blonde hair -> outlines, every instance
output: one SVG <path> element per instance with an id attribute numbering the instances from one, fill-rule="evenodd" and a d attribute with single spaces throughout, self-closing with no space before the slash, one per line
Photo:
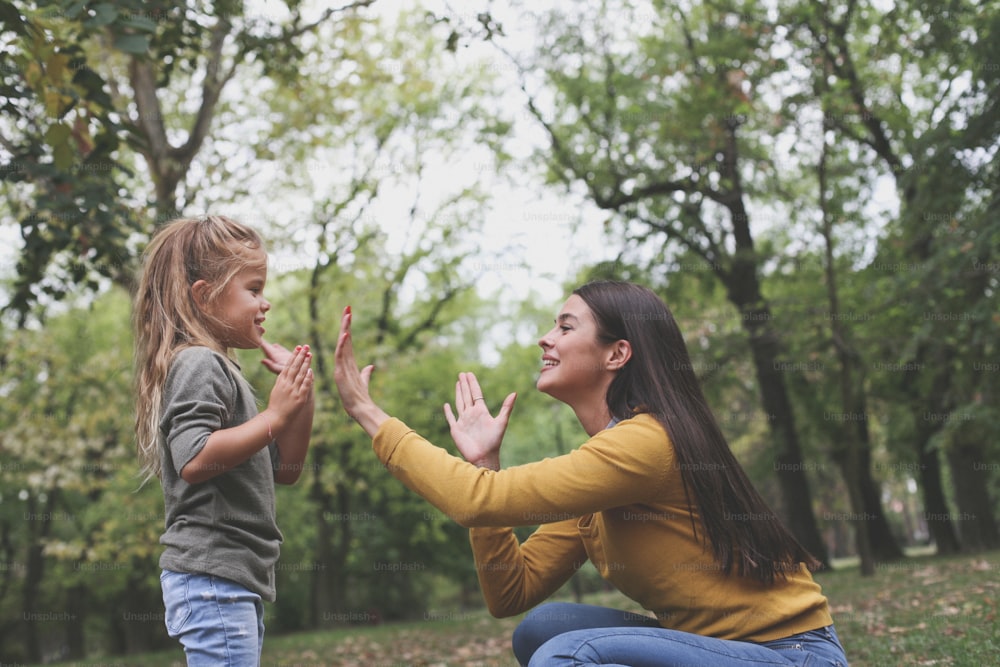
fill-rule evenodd
<path id="1" fill-rule="evenodd" d="M 229 350 L 217 339 L 218 323 L 209 310 L 197 306 L 191 287 L 197 280 L 205 280 L 209 286 L 204 303 L 211 304 L 239 271 L 260 264 L 264 243 L 256 231 L 225 216 L 207 216 L 202 218 L 179 218 L 166 223 L 155 232 L 143 255 L 143 265 L 132 314 L 134 332 L 137 454 L 145 482 L 161 474 L 161 460 L 158 441 L 159 423 L 162 413 L 163 388 L 171 362 L 178 351 L 191 346 L 206 346 L 228 357 Z"/>

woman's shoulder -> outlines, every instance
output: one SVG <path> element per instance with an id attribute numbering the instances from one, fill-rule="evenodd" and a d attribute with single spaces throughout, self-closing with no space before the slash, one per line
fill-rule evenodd
<path id="1" fill-rule="evenodd" d="M 605 429 L 594 436 L 590 441 L 604 441 L 610 444 L 622 441 L 628 441 L 630 448 L 645 447 L 658 450 L 664 449 L 673 450 L 668 433 L 663 426 L 654 416 L 644 413 L 638 413 L 626 419 L 621 420 Z"/>
<path id="2" fill-rule="evenodd" d="M 656 475 L 661 483 L 669 482 L 674 461 L 674 453 L 673 446 L 665 429 L 655 417 L 649 414 L 639 413 L 620 421 L 592 437 L 581 449 L 589 451 L 604 459 L 613 460 L 618 471 L 631 471 L 644 475 Z"/>
<path id="3" fill-rule="evenodd" d="M 648 413 L 638 413 L 630 417 L 619 421 L 606 430 L 619 433 L 628 432 L 635 434 L 643 433 L 656 438 L 667 438 L 667 434 L 662 424 L 652 415 Z"/>

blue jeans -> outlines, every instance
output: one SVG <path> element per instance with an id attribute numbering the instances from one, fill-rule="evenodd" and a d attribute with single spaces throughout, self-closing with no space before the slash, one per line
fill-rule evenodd
<path id="1" fill-rule="evenodd" d="M 551 603 L 540 606 L 528 613 L 513 633 L 513 650 L 520 664 L 532 667 L 581 667 L 591 665 L 614 665 L 632 667 L 744 667 L 748 666 L 847 667 L 847 659 L 832 626 L 762 643 L 718 639 L 662 628 L 655 619 L 644 615 L 589 605 L 565 603 Z"/>
<path id="2" fill-rule="evenodd" d="M 160 577 L 165 609 L 165 623 L 169 635 L 179 640 L 184 649 L 188 667 L 259 666 L 264 632 L 262 599 L 259 595 L 228 579 L 210 575 L 185 573 L 163 570 Z"/>

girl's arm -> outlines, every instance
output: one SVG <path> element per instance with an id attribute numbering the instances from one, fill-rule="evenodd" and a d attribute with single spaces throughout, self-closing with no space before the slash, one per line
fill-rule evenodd
<path id="1" fill-rule="evenodd" d="M 310 400 L 295 417 L 286 434 L 277 442 L 279 459 L 274 474 L 275 482 L 281 484 L 294 484 L 301 475 L 310 440 L 315 404 L 311 394 Z M 263 342 L 261 349 L 265 356 L 261 364 L 278 375 L 288 364 L 294 354 L 278 343 Z"/>
<path id="2" fill-rule="evenodd" d="M 294 484 L 300 477 L 308 450 L 311 434 L 314 410 L 314 401 L 310 400 L 295 416 L 282 437 L 277 440 L 279 459 L 274 476 L 275 482 L 281 484 Z"/>
<path id="3" fill-rule="evenodd" d="M 313 376 L 310 368 L 311 356 L 307 347 L 297 347 L 288 363 L 278 376 L 270 397 L 268 408 L 241 425 L 212 432 L 202 448 L 180 471 L 180 477 L 190 484 L 200 483 L 219 475 L 244 462 L 275 439 L 279 442 L 288 437 L 291 444 L 292 464 L 298 471 L 290 470 L 297 478 L 309 439 L 302 440 L 303 422 L 307 422 L 311 429 L 313 399 L 312 392 Z M 301 456 L 296 467 L 294 456 Z M 299 413 L 308 411 L 308 418 Z"/>

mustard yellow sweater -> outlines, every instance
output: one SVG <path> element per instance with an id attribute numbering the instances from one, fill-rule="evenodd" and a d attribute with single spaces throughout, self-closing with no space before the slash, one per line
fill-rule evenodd
<path id="1" fill-rule="evenodd" d="M 673 447 L 661 425 L 649 415 L 638 415 L 599 433 L 567 455 L 495 471 L 476 467 L 425 440 L 395 418 L 382 425 L 373 441 L 374 450 L 393 475 L 461 525 L 472 528 L 470 537 L 480 582 L 490 612 L 497 616 L 518 615 L 546 599 L 589 559 L 608 582 L 656 616 L 663 627 L 725 639 L 767 641 L 833 624 L 826 599 L 804 565 L 769 587 L 753 579 L 725 573 L 695 535 Z M 510 527 L 543 524 L 521 545 Z M 755 521 L 763 517 L 731 516 L 733 521 Z"/>

